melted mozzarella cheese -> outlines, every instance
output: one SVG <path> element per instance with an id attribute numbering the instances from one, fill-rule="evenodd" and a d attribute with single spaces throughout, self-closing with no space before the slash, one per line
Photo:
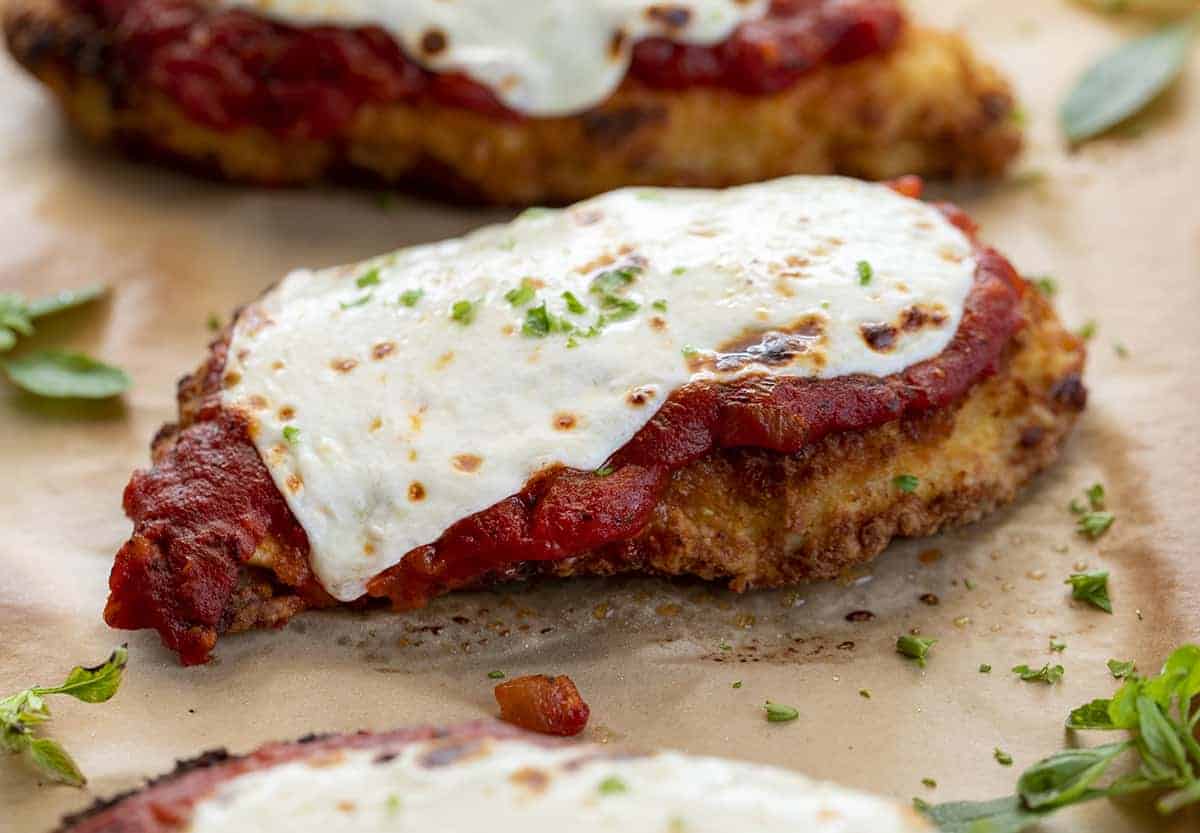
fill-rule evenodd
<path id="1" fill-rule="evenodd" d="M 956 330 L 976 267 L 972 245 L 937 209 L 878 185 L 838 178 L 797 177 L 727 190 L 620 190 L 560 211 L 532 210 L 508 225 L 485 228 L 462 238 L 411 248 L 352 267 L 292 273 L 241 315 L 232 334 L 223 400 L 252 416 L 254 442 L 310 542 L 312 567 L 323 586 L 339 601 L 357 598 L 369 580 L 421 545 L 433 542 L 452 524 L 519 491 L 533 474 L 551 465 L 594 470 L 637 433 L 673 391 L 692 380 L 764 373 L 826 378 L 858 373 L 886 376 L 940 353 Z M 866 334 L 888 333 L 890 346 Z"/>
<path id="2" fill-rule="evenodd" d="M 684 0 L 667 4 L 630 0 L 334 0 L 218 0 L 223 4 L 247 6 L 277 19 L 304 24 L 377 25 L 389 31 L 412 58 L 434 72 L 461 72 L 492 90 L 510 108 L 534 116 L 565 115 L 582 111 L 606 99 L 625 77 L 635 41 L 652 35 L 692 44 L 711 44 L 726 39 L 741 22 L 763 16 L 769 0 Z"/>
<path id="3" fill-rule="evenodd" d="M 374 751 L 346 751 L 332 761 L 324 755 L 319 763 L 296 762 L 240 776 L 197 805 L 188 832 L 293 833 L 369 833 L 404 830 L 467 833 L 546 833 L 608 831 L 627 833 L 798 833 L 897 833 L 929 829 L 911 811 L 886 800 L 770 767 L 673 753 L 618 758 L 599 746 L 546 747 L 513 739 L 484 741 L 455 762 L 431 765 L 426 759 L 437 742 L 408 746 L 395 758 L 378 763 Z"/>

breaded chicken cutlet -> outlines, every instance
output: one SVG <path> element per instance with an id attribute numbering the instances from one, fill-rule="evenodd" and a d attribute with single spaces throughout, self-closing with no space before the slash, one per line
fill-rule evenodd
<path id="1" fill-rule="evenodd" d="M 186 664 L 206 660 L 220 633 L 279 625 L 303 609 L 384 600 L 399 608 L 419 606 L 440 593 L 534 575 L 693 574 L 744 590 L 827 578 L 879 554 L 895 536 L 925 535 L 984 516 L 1053 460 L 1085 402 L 1083 345 L 1002 256 L 978 242 L 971 221 L 955 208 L 922 203 L 913 179 L 885 186 L 837 178 L 796 177 L 722 191 L 629 188 L 558 211 L 527 212 L 513 223 L 337 269 L 295 272 L 242 311 L 179 391 L 180 419 L 154 439 L 152 468 L 135 474 L 124 496 L 135 530 L 113 565 L 106 619 L 117 628 L 154 628 Z"/>
<path id="2" fill-rule="evenodd" d="M 912 173 L 931 177 L 999 175 L 1016 155 L 1021 143 L 1010 86 L 956 35 L 909 24 L 897 0 L 697 0 L 674 4 L 649 4 L 635 16 L 632 4 L 588 0 L 563 21 L 558 4 L 464 0 L 454 5 L 414 0 L 375 20 L 360 0 L 336 4 L 273 0 L 268 13 L 222 0 L 14 0 L 4 23 L 14 57 L 56 95 L 71 121 L 87 136 L 233 180 L 275 185 L 308 183 L 333 174 L 413 185 L 436 195 L 507 204 L 561 204 L 628 185 L 721 187 L 797 173 L 839 173 L 878 180 Z"/>

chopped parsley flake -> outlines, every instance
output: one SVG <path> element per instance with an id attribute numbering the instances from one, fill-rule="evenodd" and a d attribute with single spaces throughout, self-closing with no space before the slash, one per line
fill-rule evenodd
<path id="1" fill-rule="evenodd" d="M 933 789 L 938 786 L 937 781 L 932 778 L 926 777 L 921 779 L 921 783 L 928 788 Z"/>
<path id="2" fill-rule="evenodd" d="M 681 350 L 682 355 L 687 358 L 690 358 L 696 355 L 700 352 L 696 347 L 689 345 L 684 345 Z"/>
<path id="3" fill-rule="evenodd" d="M 536 286 L 531 278 L 526 277 L 522 279 L 519 287 L 513 289 L 507 292 L 504 297 L 512 305 L 518 307 L 523 306 L 531 302 L 534 298 L 536 294 Z"/>
<path id="4" fill-rule="evenodd" d="M 739 680 L 732 683 L 731 687 L 734 689 L 739 689 L 743 687 L 743 681 Z"/>
<path id="5" fill-rule="evenodd" d="M 994 759 L 1000 764 L 1004 766 L 1010 766 L 1014 763 L 1011 755 L 998 747 L 994 748 Z"/>
<path id="6" fill-rule="evenodd" d="M 1055 640 L 1052 637 L 1049 641 L 1049 647 L 1052 652 L 1063 652 L 1067 646 L 1065 642 Z"/>
<path id="7" fill-rule="evenodd" d="M 598 786 L 598 790 L 601 795 L 614 795 L 628 792 L 628 787 L 626 783 L 616 775 L 609 776 L 602 780 Z"/>
<path id="8" fill-rule="evenodd" d="M 992 669 L 991 664 L 983 663 L 979 665 L 978 671 L 983 674 L 990 673 Z"/>
<path id="9" fill-rule="evenodd" d="M 355 282 L 358 288 L 365 288 L 369 286 L 374 286 L 380 284 L 380 275 L 378 267 L 374 267 L 369 270 L 358 277 Z"/>
<path id="10" fill-rule="evenodd" d="M 1111 614 L 1112 610 L 1107 584 L 1109 575 L 1108 571 L 1098 570 L 1081 573 L 1073 573 L 1064 583 L 1072 585 L 1072 597 L 1077 600 L 1086 601 L 1093 606 Z"/>
<path id="11" fill-rule="evenodd" d="M 221 329 L 223 325 L 222 320 L 216 313 L 210 313 L 206 320 L 206 326 L 209 331 L 215 332 Z"/>
<path id="12" fill-rule="evenodd" d="M 974 590 L 976 586 L 975 582 L 971 579 L 967 578 L 964 581 L 964 585 L 967 590 Z"/>
<path id="13" fill-rule="evenodd" d="M 369 302 L 372 297 L 372 293 L 368 293 L 352 301 L 346 302 L 340 302 L 341 309 L 345 310 L 361 306 Z"/>
<path id="14" fill-rule="evenodd" d="M 1078 515 L 1084 514 L 1087 510 L 1085 504 L 1077 498 L 1073 498 L 1068 505 L 1068 508 L 1071 513 Z"/>
<path id="15" fill-rule="evenodd" d="M 917 636 L 905 634 L 900 636 L 897 641 L 896 648 L 897 652 L 911 659 L 915 660 L 920 667 L 925 667 L 930 649 L 939 640 L 933 639 L 928 639 Z"/>
<path id="16" fill-rule="evenodd" d="M 587 307 L 570 291 L 564 291 L 561 296 L 565 302 L 568 311 L 574 314 L 582 314 L 587 311 Z"/>
<path id="17" fill-rule="evenodd" d="M 488 672 L 487 677 L 490 679 L 503 679 L 505 676 L 505 672 L 498 670 L 495 670 Z"/>
<path id="18" fill-rule="evenodd" d="M 767 722 L 788 722 L 797 719 L 799 715 L 798 710 L 793 707 L 786 705 L 768 701 L 764 706 Z"/>
<path id="19" fill-rule="evenodd" d="M 860 285 L 864 286 L 869 285 L 873 277 L 873 269 L 870 263 L 864 260 L 857 261 L 856 267 Z"/>
<path id="20" fill-rule="evenodd" d="M 913 493 L 917 488 L 920 481 L 916 476 L 909 474 L 902 474 L 893 478 L 893 483 L 896 488 L 905 493 Z"/>
<path id="21" fill-rule="evenodd" d="M 725 652 L 732 651 L 732 646 L 726 642 L 722 641 L 718 646 L 720 650 Z"/>
<path id="22" fill-rule="evenodd" d="M 1112 676 L 1117 679 L 1125 678 L 1134 672 L 1136 667 L 1134 661 L 1120 661 L 1110 658 L 1107 662 L 1107 666 Z"/>
<path id="23" fill-rule="evenodd" d="M 1083 514 L 1077 521 L 1077 531 L 1089 538 L 1095 539 L 1104 534 L 1115 521 L 1115 517 L 1112 513 L 1104 511 L 1093 511 Z"/>
<path id="24" fill-rule="evenodd" d="M 450 317 L 453 320 L 464 325 L 469 325 L 474 319 L 476 311 L 476 303 L 466 300 L 459 300 L 452 305 Z"/>
<path id="25" fill-rule="evenodd" d="M 923 814 L 930 810 L 932 806 L 925 800 L 919 797 L 912 797 L 912 804 L 914 809 Z"/>
<path id="26" fill-rule="evenodd" d="M 1089 320 L 1082 325 L 1077 331 L 1077 335 L 1086 341 L 1092 339 L 1096 334 L 1098 330 L 1098 324 L 1093 320 Z"/>
<path id="27" fill-rule="evenodd" d="M 640 267 L 634 266 L 627 266 L 604 271 L 596 275 L 590 283 L 589 292 L 602 296 L 618 292 L 634 282 L 636 278 L 642 271 Z"/>
<path id="28" fill-rule="evenodd" d="M 662 312 L 666 312 L 668 308 L 667 301 L 664 299 L 658 299 L 653 301 L 651 305 L 655 310 Z"/>
<path id="29" fill-rule="evenodd" d="M 300 433 L 300 429 L 289 424 L 282 429 L 282 434 L 285 440 L 290 444 L 294 444 L 298 441 Z"/>
<path id="30" fill-rule="evenodd" d="M 522 334 L 531 337 L 544 337 L 550 333 L 553 327 L 552 319 L 544 302 L 539 306 L 528 310 L 522 328 Z"/>
<path id="31" fill-rule="evenodd" d="M 611 475 L 614 471 L 613 467 L 606 464 L 595 470 L 595 474 L 600 477 L 607 477 Z"/>
<path id="32" fill-rule="evenodd" d="M 409 307 L 415 306 L 424 295 L 424 291 L 420 288 L 407 290 L 399 296 L 399 303 L 404 306 Z"/>
<path id="33" fill-rule="evenodd" d="M 867 699 L 871 699 L 871 692 L 867 689 L 860 689 L 858 693 L 862 698 Z"/>
<path id="34" fill-rule="evenodd" d="M 1085 493 L 1090 505 L 1093 510 L 1101 510 L 1104 508 L 1105 494 L 1105 490 L 1103 485 L 1099 483 L 1094 483 Z"/>
<path id="35" fill-rule="evenodd" d="M 1041 277 L 1033 278 L 1032 281 L 1037 290 L 1047 297 L 1052 297 L 1058 292 L 1058 285 L 1055 279 L 1049 276 L 1043 276 Z"/>
<path id="36" fill-rule="evenodd" d="M 686 267 L 680 266 L 672 268 L 671 273 L 672 275 L 677 276 L 684 274 L 687 270 Z"/>
<path id="37" fill-rule="evenodd" d="M 1065 670 L 1062 665 L 1051 666 L 1047 664 L 1039 669 L 1034 669 L 1024 663 L 1013 667 L 1012 672 L 1018 675 L 1022 681 L 1031 682 L 1042 682 L 1048 685 L 1053 685 L 1061 680 Z"/>
<path id="38" fill-rule="evenodd" d="M 396 814 L 401 808 L 401 800 L 399 796 L 393 794 L 388 796 L 385 802 L 385 809 L 390 814 Z"/>

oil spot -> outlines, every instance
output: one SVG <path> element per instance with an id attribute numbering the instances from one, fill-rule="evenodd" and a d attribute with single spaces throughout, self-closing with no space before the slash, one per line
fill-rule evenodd
<path id="1" fill-rule="evenodd" d="M 375 344 L 372 348 L 371 353 L 373 359 L 380 360 L 394 352 L 396 348 L 394 342 L 386 341 Z"/>
<path id="2" fill-rule="evenodd" d="M 555 429 L 564 431 L 573 429 L 577 424 L 577 418 L 574 414 L 567 412 L 560 412 L 555 415 L 553 423 Z"/>
<path id="3" fill-rule="evenodd" d="M 426 495 L 425 487 L 418 481 L 413 481 L 408 488 L 408 497 L 410 501 L 420 501 L 424 499 Z"/>
<path id="4" fill-rule="evenodd" d="M 444 51 L 448 44 L 448 39 L 443 31 L 436 29 L 429 29 L 422 36 L 420 42 L 421 50 L 427 55 L 436 55 Z"/>
<path id="5" fill-rule="evenodd" d="M 474 473 L 479 469 L 483 461 L 480 456 L 473 454 L 459 454 L 452 457 L 452 464 L 455 469 L 461 472 L 468 473 Z"/>
<path id="6" fill-rule="evenodd" d="M 358 365 L 358 361 L 356 359 L 348 358 L 342 358 L 338 359 L 334 359 L 331 363 L 331 366 L 336 372 L 347 373 L 353 370 Z"/>
<path id="7" fill-rule="evenodd" d="M 278 412 L 278 418 L 282 421 L 291 421 L 295 416 L 295 408 L 292 406 L 282 406 Z"/>

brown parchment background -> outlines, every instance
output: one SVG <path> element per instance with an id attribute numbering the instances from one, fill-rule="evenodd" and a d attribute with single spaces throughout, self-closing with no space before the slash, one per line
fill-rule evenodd
<path id="1" fill-rule="evenodd" d="M 210 183 L 113 158 L 71 138 L 41 90 L 0 57 L 0 287 L 35 293 L 104 281 L 115 287 L 110 302 L 57 319 L 36 342 L 80 346 L 128 368 L 136 382 L 124 400 L 87 411 L 41 403 L 0 384 L 0 693 L 57 681 L 77 662 L 95 663 L 126 639 L 132 655 L 125 685 L 110 704 L 55 702 L 52 729 L 92 779 L 86 791 L 41 785 L 15 761 L 0 760 L 0 830 L 46 831 L 59 816 L 214 745 L 243 749 L 304 733 L 475 719 L 495 711 L 487 671 L 570 673 L 593 708 L 588 737 L 773 763 L 907 799 L 987 798 L 1010 792 L 1018 770 L 1068 742 L 1061 723 L 1070 707 L 1114 690 L 1104 660 L 1129 657 L 1151 670 L 1177 642 L 1200 639 L 1200 559 L 1196 554 L 1200 335 L 1200 55 L 1194 55 L 1187 79 L 1130 130 L 1069 155 L 1058 140 L 1053 110 L 1082 66 L 1140 26 L 1048 0 L 926 0 L 916 4 L 923 19 L 961 28 L 1014 77 L 1028 115 L 1030 146 L 1013 182 L 951 190 L 1021 269 L 1059 278 L 1059 306 L 1068 322 L 1098 321 L 1089 368 L 1092 403 L 1060 466 L 1038 479 L 1017 503 L 984 523 L 934 539 L 897 545 L 870 568 L 834 584 L 739 596 L 700 583 L 639 580 L 570 582 L 458 596 L 411 615 L 323 613 L 304 615 L 282 631 L 225 638 L 208 667 L 181 669 L 151 633 L 113 633 L 100 620 L 111 557 L 130 529 L 120 510 L 120 492 L 159 424 L 174 416 L 174 380 L 201 357 L 209 312 L 225 314 L 295 266 L 334 264 L 453 234 L 506 215 L 401 198 L 386 212 L 362 191 L 264 192 Z M 1059 815 L 1046 831 L 1197 830 L 1200 813 L 1165 824 L 1135 803 L 1100 802 Z M 1106 483 L 1118 523 L 1098 544 L 1075 536 L 1067 501 L 1096 479 Z M 1080 564 L 1112 570 L 1113 616 L 1074 604 L 1061 580 Z M 941 639 L 925 672 L 892 653 L 896 635 L 913 627 Z M 1006 670 L 1015 663 L 1063 662 L 1066 679 L 1056 687 L 1020 683 Z M 802 717 L 789 725 L 767 724 L 759 707 L 766 698 L 796 705 Z M 875 621 L 852 625 L 843 616 L 856 608 L 875 611 Z M 997 745 L 1014 755 L 1012 769 L 992 760 Z M 1051 634 L 1068 643 L 1063 655 L 1048 653 Z M 917 601 L 924 592 L 939 596 L 937 607 Z"/>

